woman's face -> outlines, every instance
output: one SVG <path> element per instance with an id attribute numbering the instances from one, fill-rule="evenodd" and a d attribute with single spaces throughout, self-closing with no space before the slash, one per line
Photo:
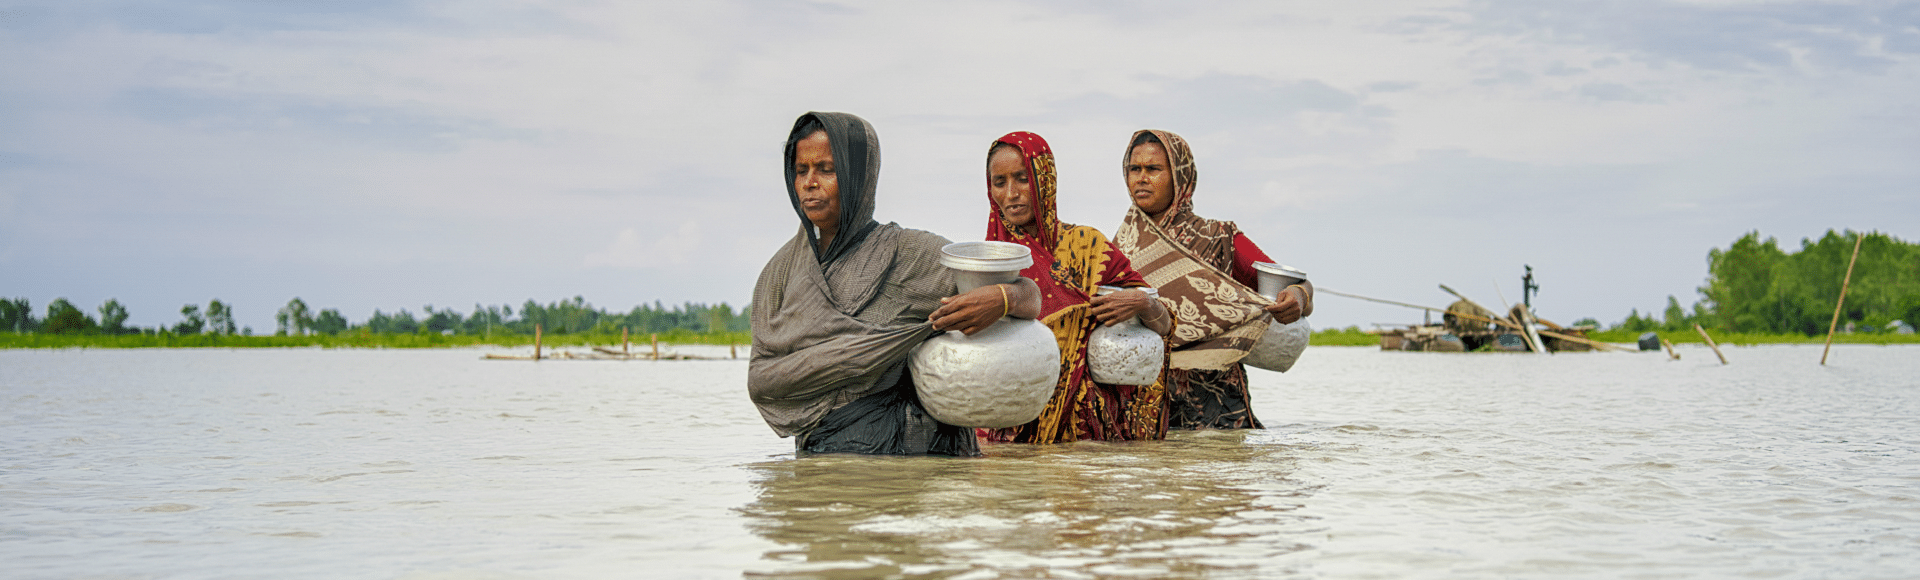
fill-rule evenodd
<path id="1" fill-rule="evenodd" d="M 1174 195 L 1173 178 L 1168 156 L 1159 143 L 1147 142 L 1134 147 L 1131 152 L 1125 168 L 1130 194 L 1136 206 L 1153 217 L 1165 212 L 1171 207 Z"/>
<path id="2" fill-rule="evenodd" d="M 1012 146 L 1003 146 L 995 149 L 989 159 L 988 172 L 990 197 L 994 200 L 1005 223 L 1013 227 L 1026 227 L 1034 221 L 1035 212 L 1032 177 L 1018 149 Z"/>
<path id="3" fill-rule="evenodd" d="M 810 222 L 824 232 L 833 232 L 837 230 L 840 212 L 840 201 L 834 162 L 827 132 L 819 131 L 797 142 L 794 163 L 794 187 L 803 210 Z"/>

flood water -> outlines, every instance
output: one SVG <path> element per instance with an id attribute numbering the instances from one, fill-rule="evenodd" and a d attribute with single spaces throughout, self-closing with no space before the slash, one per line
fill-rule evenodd
<path id="1" fill-rule="evenodd" d="M 1177 433 L 1164 442 L 984 446 L 987 457 L 967 459 L 828 456 L 797 458 L 745 401 L 745 361 L 481 361 L 484 350 L 0 350 L 0 565 L 6 578 L 1201 578 L 1911 578 L 1920 573 L 1920 347 L 1837 346 L 1823 368 L 1818 345 L 1729 348 L 1725 367 L 1703 349 L 1685 349 L 1679 362 L 1654 353 L 1444 354 L 1313 347 L 1287 375 L 1254 370 L 1256 411 L 1268 430 Z"/>

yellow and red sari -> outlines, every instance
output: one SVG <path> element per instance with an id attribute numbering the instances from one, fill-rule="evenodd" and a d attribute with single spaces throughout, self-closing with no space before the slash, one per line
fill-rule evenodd
<path id="1" fill-rule="evenodd" d="M 1054 396 L 1036 420 L 1025 425 L 983 432 L 989 440 L 1029 443 L 1050 443 L 1081 440 L 1127 440 L 1164 439 L 1168 427 L 1164 375 L 1152 385 L 1106 385 L 1092 381 L 1087 364 L 1087 340 L 1099 324 L 1087 305 L 1099 286 L 1143 287 L 1148 285 L 1127 260 L 1096 228 L 1061 223 L 1057 218 L 1055 166 L 1050 147 L 1038 134 L 1014 131 L 996 141 L 1017 148 L 1024 160 L 1033 186 L 1035 215 L 1030 225 L 1020 229 L 1006 224 L 997 203 L 991 196 L 987 240 L 1018 243 L 1031 249 L 1034 263 L 1021 274 L 1037 283 L 1042 294 L 1041 320 L 1054 332 L 1062 356 L 1060 377 Z"/>

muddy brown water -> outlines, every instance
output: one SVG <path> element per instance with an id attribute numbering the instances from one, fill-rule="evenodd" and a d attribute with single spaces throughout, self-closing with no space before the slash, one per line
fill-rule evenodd
<path id="1" fill-rule="evenodd" d="M 1313 347 L 1287 375 L 1255 371 L 1255 408 L 1268 430 L 1178 433 L 1165 442 L 986 446 L 987 457 L 968 459 L 827 456 L 796 459 L 744 400 L 745 361 L 482 361 L 478 350 L 0 350 L 0 555 L 8 578 L 1487 578 L 1913 578 L 1920 556 L 1920 348 L 1845 345 L 1821 368 L 1818 346 L 1730 347 L 1726 367 L 1701 348 L 1671 362 L 1662 354 L 1444 354 Z"/>

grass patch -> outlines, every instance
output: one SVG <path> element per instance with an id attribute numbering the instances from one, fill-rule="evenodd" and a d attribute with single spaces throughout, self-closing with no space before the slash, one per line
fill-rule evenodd
<path id="1" fill-rule="evenodd" d="M 1728 345 L 1789 344 L 1825 344 L 1826 335 L 1809 336 L 1796 333 L 1742 333 L 1718 331 L 1709 329 L 1709 333 L 1717 344 Z M 1835 334 L 1832 342 L 1838 344 L 1920 344 L 1920 334 L 1867 333 Z M 1593 340 L 1612 343 L 1636 343 L 1643 331 L 1608 330 L 1590 332 L 1589 337 Z M 1704 344 L 1703 340 L 1697 332 L 1690 329 L 1679 331 L 1653 331 L 1659 336 L 1675 344 L 1691 343 Z"/>
<path id="2" fill-rule="evenodd" d="M 1313 332 L 1309 344 L 1315 346 L 1378 346 L 1380 342 L 1379 336 L 1365 332 L 1356 325 L 1343 328 L 1324 329 Z"/>

